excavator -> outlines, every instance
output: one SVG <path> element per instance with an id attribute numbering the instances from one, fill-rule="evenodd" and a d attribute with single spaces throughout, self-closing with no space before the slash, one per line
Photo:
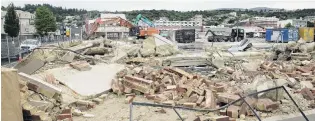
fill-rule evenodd
<path id="1" fill-rule="evenodd" d="M 227 35 L 219 35 L 212 31 L 213 30 L 208 30 L 205 35 L 206 36 L 207 36 L 209 32 L 213 35 L 212 36 L 208 36 L 208 42 L 234 42 L 237 40 L 238 42 L 244 39 L 245 34 L 244 29 L 243 29 L 235 28 L 237 29 L 232 29 L 230 35 L 226 36 Z"/>
<path id="2" fill-rule="evenodd" d="M 105 24 L 110 24 L 117 23 L 121 26 L 123 26 L 129 28 L 129 35 L 132 36 L 136 36 L 138 40 L 140 38 L 146 38 L 144 37 L 150 36 L 154 34 L 159 34 L 159 29 L 158 31 L 155 27 L 154 29 L 154 24 L 145 17 L 140 14 L 133 20 L 133 23 L 130 22 L 120 17 L 113 18 L 109 18 L 109 20 L 103 21 L 102 22 L 101 18 L 96 19 L 94 23 L 93 23 L 91 28 L 89 32 L 87 32 L 87 39 L 94 35 L 94 34 L 97 30 L 100 25 Z M 139 21 L 142 21 L 149 25 L 149 27 L 145 27 L 139 26 Z"/>
<path id="3" fill-rule="evenodd" d="M 155 25 L 147 18 L 141 14 L 138 14 L 134 20 L 133 18 L 133 22 L 134 28 L 133 26 L 134 31 L 140 32 L 136 34 L 138 35 L 137 38 L 143 38 L 143 39 L 148 36 L 152 36 L 154 34 L 159 34 L 159 30 L 155 28 Z M 141 21 L 147 24 L 149 26 L 139 26 L 139 22 Z"/>

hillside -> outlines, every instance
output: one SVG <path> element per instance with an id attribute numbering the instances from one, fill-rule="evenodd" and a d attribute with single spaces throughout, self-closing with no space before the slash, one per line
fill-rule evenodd
<path id="1" fill-rule="evenodd" d="M 246 9 L 240 8 L 225 8 L 214 10 L 204 10 L 202 11 L 198 10 L 181 12 L 183 11 L 165 10 L 141 10 L 125 11 L 121 11 L 111 12 L 114 13 L 122 13 L 126 14 L 128 20 L 132 20 L 133 19 L 139 14 L 141 14 L 145 16 L 151 20 L 156 20 L 160 18 L 158 17 L 167 17 L 171 20 L 181 21 L 182 20 L 187 20 L 193 17 L 197 14 L 203 15 L 204 18 L 207 18 L 212 17 L 217 15 L 226 14 L 235 11 L 238 15 L 242 14 L 246 14 L 250 16 L 250 17 L 257 16 L 261 16 L 270 17 L 275 16 L 281 19 L 298 18 L 308 16 L 315 16 L 315 9 L 305 9 L 293 11 L 275 12 L 268 12 L 266 11 L 273 10 L 282 10 L 278 8 L 259 7 L 255 7 L 257 8 Z M 57 22 L 60 22 L 65 19 L 65 16 L 70 16 L 79 15 L 82 19 L 83 21 L 83 16 L 88 14 L 89 18 L 95 18 L 99 17 L 100 12 L 98 11 L 89 11 L 82 9 L 78 9 L 74 8 L 70 9 L 59 7 L 54 6 L 47 4 L 39 5 L 38 3 L 37 5 L 33 4 L 26 4 L 25 6 L 21 7 L 17 7 L 18 10 L 28 11 L 33 13 L 39 6 L 47 6 L 55 15 L 57 19 Z M 2 10 L 6 8 L 2 6 Z"/>

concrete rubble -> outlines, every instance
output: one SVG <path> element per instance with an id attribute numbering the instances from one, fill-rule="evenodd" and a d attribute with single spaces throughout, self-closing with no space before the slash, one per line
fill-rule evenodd
<path id="1" fill-rule="evenodd" d="M 198 109 L 217 109 L 223 106 L 227 107 L 211 112 L 203 112 L 192 118 L 196 121 L 203 121 L 207 120 L 220 121 L 253 120 L 255 116 L 251 109 L 242 101 L 232 103 L 249 94 L 280 86 L 284 87 L 303 111 L 315 109 L 315 62 L 313 58 L 314 43 L 290 42 L 270 50 L 262 50 L 256 51 L 252 45 L 251 41 L 243 41 L 230 55 L 227 50 L 222 50 L 219 46 L 207 49 L 202 52 L 188 52 L 178 48 L 177 44 L 158 35 L 154 35 L 136 43 L 121 41 L 114 41 L 101 39 L 90 41 L 80 41 L 68 42 L 53 46 L 46 46 L 36 49 L 19 63 L 11 70 L 1 70 L 8 74 L 1 77 L 18 77 L 10 80 L 14 80 L 18 83 L 12 87 L 13 91 L 20 92 L 19 102 L 23 111 L 22 117 L 29 120 L 52 121 L 74 120 L 77 116 L 89 120 L 95 120 L 100 119 L 100 113 L 91 113 L 99 106 L 103 106 L 104 102 L 112 100 L 109 96 L 115 95 L 114 99 L 123 98 L 118 105 L 127 107 L 131 103 L 143 97 L 142 101 L 172 106 L 179 106 Z M 264 118 L 276 115 L 294 113 L 298 112 L 290 98 L 284 90 L 278 89 L 243 98 L 257 113 Z M 157 108 L 147 111 L 141 113 L 167 114 L 171 111 L 164 108 Z M 182 117 L 191 119 L 191 115 Z M 117 120 L 125 120 L 120 117 L 116 117 Z M 270 56 L 264 53 L 274 53 Z"/>

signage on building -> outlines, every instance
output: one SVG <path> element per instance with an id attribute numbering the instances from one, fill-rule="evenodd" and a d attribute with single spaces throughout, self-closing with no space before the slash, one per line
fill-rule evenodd
<path id="1" fill-rule="evenodd" d="M 66 36 L 70 36 L 70 29 L 68 27 L 66 31 Z"/>

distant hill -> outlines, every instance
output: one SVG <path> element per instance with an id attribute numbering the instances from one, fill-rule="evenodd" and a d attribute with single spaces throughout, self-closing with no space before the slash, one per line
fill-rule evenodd
<path id="1" fill-rule="evenodd" d="M 261 7 L 254 7 L 256 8 L 252 8 L 248 10 L 258 11 L 258 12 L 262 10 L 262 11 L 266 11 L 267 12 L 272 11 L 283 10 L 285 9 L 275 8 Z"/>
<path id="2" fill-rule="evenodd" d="M 257 7 L 248 9 L 249 10 L 256 11 L 261 12 L 259 11 L 267 12 L 271 11 L 272 12 L 283 10 L 284 12 L 284 9 L 276 8 L 262 7 Z M 214 10 L 227 10 L 240 11 L 244 11 L 247 9 L 241 8 L 221 8 L 217 9 Z"/>
<path id="3" fill-rule="evenodd" d="M 237 11 L 242 10 L 240 11 L 245 11 L 245 9 L 241 8 L 219 8 L 214 10 L 230 10 Z"/>

